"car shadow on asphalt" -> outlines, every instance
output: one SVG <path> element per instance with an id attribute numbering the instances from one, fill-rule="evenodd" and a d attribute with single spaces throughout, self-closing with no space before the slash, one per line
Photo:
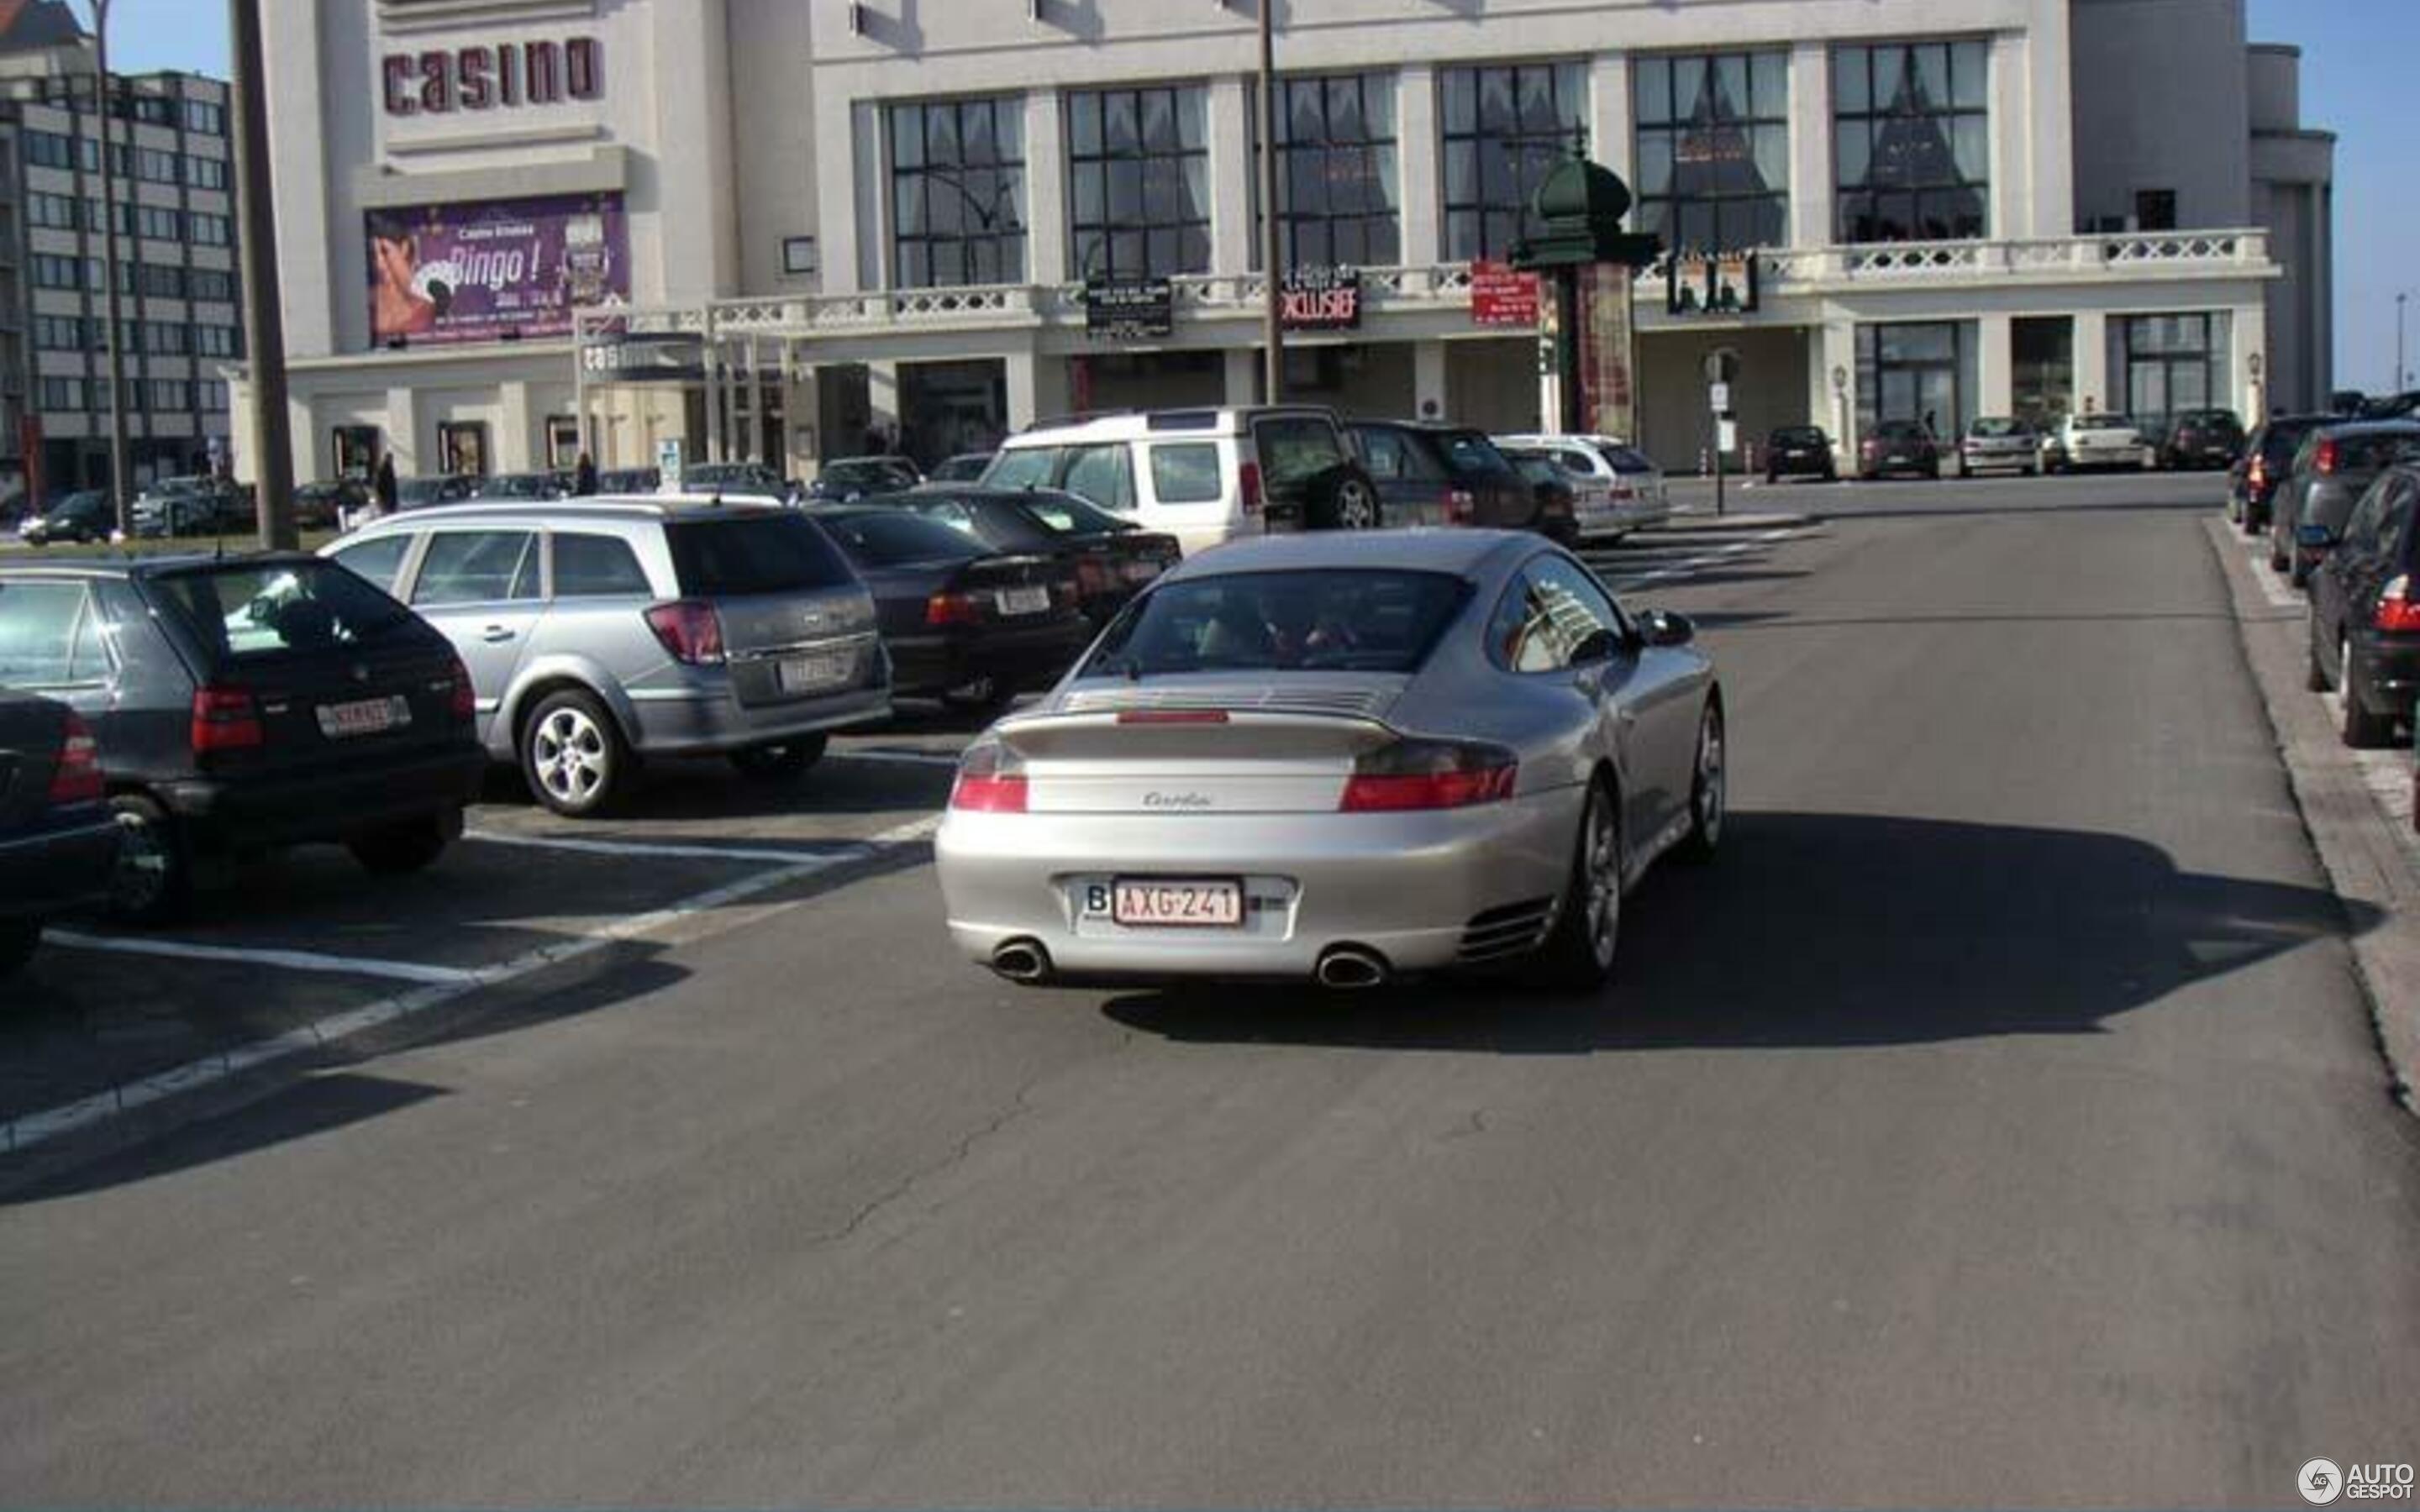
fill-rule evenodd
<path id="1" fill-rule="evenodd" d="M 1739 811 L 1713 867 L 1659 866 L 1629 901 L 1616 984 L 1602 995 L 1579 996 L 1530 990 L 1499 979 L 1449 980 L 1346 995 L 1291 986 L 1202 988 L 1119 995 L 1102 1008 L 1117 1024 L 1172 1041 L 1545 1055 L 1685 1048 L 1764 1049 L 1913 1044 L 1999 1036 L 2096 1034 L 2118 1015 L 2319 938 L 2368 932 L 2381 920 L 2376 910 L 2319 888 L 2180 871 L 2161 848 L 2120 835 L 1862 815 Z"/>
<path id="2" fill-rule="evenodd" d="M 839 746 L 823 763 L 794 779 L 776 781 L 747 780 L 719 759 L 681 758 L 651 762 L 611 811 L 593 820 L 562 821 L 562 833 L 578 839 L 583 828 L 610 827 L 618 822 L 658 820 L 746 820 L 778 816 L 876 814 L 937 809 L 947 798 L 954 769 L 942 762 L 894 761 Z M 504 810 L 518 810 L 552 824 L 515 770 L 503 767 L 489 777 L 481 802 Z"/>

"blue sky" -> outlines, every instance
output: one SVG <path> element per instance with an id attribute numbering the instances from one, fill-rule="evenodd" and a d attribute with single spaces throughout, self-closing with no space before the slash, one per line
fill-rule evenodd
<path id="1" fill-rule="evenodd" d="M 2336 131 L 2336 378 L 2338 386 L 2380 390 L 2390 387 L 2396 347 L 2394 297 L 2398 290 L 2420 293 L 2420 268 L 2410 254 L 2420 232 L 2420 199 L 2408 181 L 2411 64 L 2420 54 L 2420 4 L 2411 0 L 2248 0 L 2251 33 L 2256 40 L 2292 42 L 2304 47 L 2303 95 L 2305 124 Z M 133 70 L 174 67 L 225 77 L 229 68 L 223 0 L 113 0 L 113 66 Z M 2412 364 L 2420 369 L 2420 309 L 2414 309 Z"/>

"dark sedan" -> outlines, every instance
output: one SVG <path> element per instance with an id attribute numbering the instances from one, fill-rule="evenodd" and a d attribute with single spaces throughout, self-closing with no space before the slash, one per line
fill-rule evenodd
<path id="1" fill-rule="evenodd" d="M 372 500 L 367 485 L 359 479 L 346 479 L 307 483 L 296 487 L 293 497 L 293 519 L 298 528 L 308 531 L 331 531 L 342 529 L 351 517 L 367 508 Z"/>
<path id="2" fill-rule="evenodd" d="M 0 684 L 41 692 L 70 704 L 93 728 L 126 846 L 111 903 L 123 918 L 147 924 L 175 917 L 203 870 L 284 845 L 342 842 L 369 872 L 395 874 L 428 866 L 460 832 L 462 810 L 482 784 L 488 757 L 473 736 L 474 692 L 447 640 L 402 606 L 335 563 L 293 553 L 228 558 L 188 558 L 0 566 Z"/>
<path id="3" fill-rule="evenodd" d="M 20 527 L 20 537 L 27 546 L 39 547 L 63 543 L 107 543 L 116 530 L 115 503 L 106 490 L 85 490 L 67 494 L 43 511 L 28 516 Z"/>
<path id="4" fill-rule="evenodd" d="M 1379 493 L 1381 523 L 1388 526 L 1456 526 L 1541 531 L 1545 523 L 1536 493 L 1481 430 L 1448 424 L 1387 421 L 1353 421 L 1345 427 Z"/>
<path id="5" fill-rule="evenodd" d="M 1837 464 L 1830 437 L 1821 428 L 1811 425 L 1778 426 L 1767 439 L 1765 482 L 1776 485 L 1782 477 L 1813 476 L 1827 481 L 1837 481 Z"/>
<path id="6" fill-rule="evenodd" d="M 856 505 L 816 507 L 812 516 L 843 549 L 874 596 L 883 640 L 892 660 L 893 691 L 904 697 L 937 697 L 960 707 L 989 708 L 1003 704 L 1017 692 L 1049 687 L 1070 667 L 1093 637 L 1071 570 L 1050 555 L 1001 553 L 964 532 L 903 509 Z"/>
<path id="7" fill-rule="evenodd" d="M 1940 449 L 1936 438 L 1921 424 L 1910 421 L 1884 421 L 1863 438 L 1859 451 L 1859 475 L 1869 482 L 1896 474 L 1939 478 L 1941 468 Z"/>
<path id="8" fill-rule="evenodd" d="M 911 460 L 898 456 L 871 456 L 839 459 L 823 464 L 815 479 L 808 486 L 809 497 L 817 501 L 846 503 L 870 496 L 913 489 L 923 481 L 923 475 Z"/>
<path id="9" fill-rule="evenodd" d="M 1056 490 L 989 490 L 928 486 L 910 492 L 877 496 L 862 501 L 871 506 L 901 508 L 963 532 L 995 550 L 1014 554 L 1048 556 L 1063 563 L 1074 577 L 1084 613 L 1096 625 L 1106 624 L 1134 594 L 1179 561 L 1182 551 L 1175 536 L 1144 530 L 1080 498 Z"/>
<path id="10" fill-rule="evenodd" d="M 35 949 L 45 921 L 101 903 L 106 899 L 119 847 L 119 829 L 109 812 L 97 743 L 83 718 L 66 704 L 45 698 L 0 689 L 0 980 L 23 966 Z"/>
<path id="11" fill-rule="evenodd" d="M 2269 526 L 2273 495 L 2285 477 L 2304 436 L 2313 429 L 2341 421 L 2344 417 L 2313 414 L 2272 417 L 2248 438 L 2242 455 L 2230 471 L 2226 512 L 2229 519 L 2241 526 L 2246 535 L 2256 534 Z"/>
<path id="12" fill-rule="evenodd" d="M 2289 576 L 2294 585 L 2302 587 L 2343 531 L 2356 504 L 2381 471 L 2420 448 L 2420 422 L 2388 421 L 2327 425 L 2309 431 L 2272 500 L 2270 566 Z"/>
<path id="13" fill-rule="evenodd" d="M 2420 531 L 2413 522 L 2420 512 L 2420 464 L 2401 463 L 2382 472 L 2356 505 L 2337 544 L 2310 578 L 2309 641 L 2310 685 L 2315 691 L 2333 688 L 2341 694 L 2341 737 L 2351 748 L 2385 745 L 2398 722 L 2410 717 L 2420 696 Z"/>
<path id="14" fill-rule="evenodd" d="M 2160 466 L 2169 470 L 2230 468 L 2242 455 L 2247 437 L 2241 420 L 2233 411 L 2220 408 L 2181 410 L 2173 416 L 2157 442 Z"/>

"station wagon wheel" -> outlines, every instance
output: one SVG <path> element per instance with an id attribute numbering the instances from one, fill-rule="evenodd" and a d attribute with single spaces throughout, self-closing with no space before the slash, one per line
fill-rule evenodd
<path id="1" fill-rule="evenodd" d="M 1572 870 L 1554 931 L 1539 953 L 1535 977 L 1543 986 L 1593 992 L 1610 980 L 1618 951 L 1622 902 L 1623 855 L 1618 799 L 1606 782 L 1590 784 L 1581 818 Z"/>
<path id="2" fill-rule="evenodd" d="M 611 717 L 594 696 L 584 691 L 567 690 L 550 695 L 531 713 L 521 744 L 521 764 L 531 792 L 548 809 L 569 817 L 584 817 L 603 812 L 614 801 L 626 780 L 632 761 Z"/>
<path id="3" fill-rule="evenodd" d="M 169 922 L 181 914 L 190 899 L 191 871 L 181 840 L 165 810 L 149 798 L 125 795 L 113 800 L 112 809 L 120 831 L 119 854 L 111 885 L 108 911 L 120 921 L 147 926 Z"/>
<path id="4" fill-rule="evenodd" d="M 1690 792 L 1690 828 L 1680 851 L 1684 858 L 1699 861 L 1712 859 L 1718 848 L 1728 811 L 1727 738 L 1724 715 L 1719 698 L 1709 700 L 1701 718 Z"/>

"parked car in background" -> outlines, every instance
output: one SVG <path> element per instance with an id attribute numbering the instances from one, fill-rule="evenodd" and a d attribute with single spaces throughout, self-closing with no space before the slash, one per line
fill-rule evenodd
<path id="1" fill-rule="evenodd" d="M 925 486 L 964 485 L 980 480 L 997 454 L 992 452 L 962 454 L 949 457 L 932 469 L 925 478 Z"/>
<path id="2" fill-rule="evenodd" d="M 402 513 L 462 502 L 475 497 L 480 479 L 464 475 L 437 475 L 404 479 L 397 485 L 397 512 Z"/>
<path id="3" fill-rule="evenodd" d="M 2156 465 L 2156 451 L 2135 421 L 2123 414 L 2098 412 L 2090 414 L 2062 416 L 2055 431 L 2055 471 L 2065 471 L 2091 469 L 2149 469 Z"/>
<path id="4" fill-rule="evenodd" d="M 1497 443 L 1537 448 L 1551 453 L 1575 487 L 1575 521 L 1580 536 L 1617 539 L 1636 530 L 1661 523 L 1669 517 L 1670 507 L 1665 474 L 1645 454 L 1618 439 L 1600 435 L 1556 435 L 1523 434 L 1497 438 Z"/>
<path id="5" fill-rule="evenodd" d="M 1540 531 L 1545 523 L 1537 494 L 1481 430 L 1428 422 L 1354 420 L 1346 427 L 1360 462 L 1377 488 L 1382 522 L 1388 526 L 1466 527 Z"/>
<path id="6" fill-rule="evenodd" d="M 2340 538 L 2309 578 L 2309 684 L 2314 690 L 2335 689 L 2341 695 L 2340 733 L 2345 745 L 2360 748 L 2386 744 L 2397 724 L 2412 717 L 2420 690 L 2420 531 L 2413 522 L 2420 512 L 2420 465 L 2405 461 L 2383 471 L 2356 505 Z"/>
<path id="7" fill-rule="evenodd" d="M 653 494 L 661 489 L 661 474 L 658 469 L 649 467 L 605 471 L 598 473 L 598 491 L 600 495 Z"/>
<path id="8" fill-rule="evenodd" d="M 1173 533 L 1189 558 L 1234 538 L 1273 529 L 1373 529 L 1383 523 L 1377 490 L 1332 409 L 1308 406 L 1247 406 L 1120 413 L 1035 426 L 1006 440 L 982 481 L 988 489 L 1058 488 L 1151 530 Z"/>
<path id="9" fill-rule="evenodd" d="M 1539 532 L 1564 546 L 1575 546 L 1581 537 L 1576 520 L 1578 488 L 1552 452 L 1543 449 L 1498 445 L 1498 449 L 1518 473 L 1530 484 L 1539 510 Z"/>
<path id="10" fill-rule="evenodd" d="M 1883 421 L 1863 436 L 1859 449 L 1859 476 L 1869 482 L 1895 475 L 1918 475 L 1938 479 L 1941 466 L 1940 448 L 1933 435 L 1921 423 L 1910 421 Z"/>
<path id="11" fill-rule="evenodd" d="M 874 595 L 883 640 L 892 661 L 895 694 L 937 698 L 960 707 L 993 709 L 1020 692 L 1049 687 L 1070 667 L 1094 635 L 1071 565 L 1051 553 L 999 551 L 972 534 L 909 509 L 861 504 L 814 507 L 812 517 L 838 542 Z"/>
<path id="12" fill-rule="evenodd" d="M 109 894 L 120 844 L 119 829 L 109 810 L 98 743 L 85 718 L 62 702 L 0 687 L 0 982 L 27 963 L 46 922 L 104 903 Z M 14 660 L 19 653 L 0 641 L 0 661 Z"/>
<path id="13" fill-rule="evenodd" d="M 605 812 L 630 789 L 646 756 L 722 755 L 748 778 L 792 779 L 822 758 L 828 731 L 888 716 L 890 678 L 868 593 L 831 541 L 796 510 L 687 496 L 597 498 L 526 504 L 470 503 L 384 518 L 327 548 L 328 554 L 412 606 L 458 649 L 475 685 L 477 734 L 493 760 L 517 764 L 535 797 L 557 812 L 579 818 Z"/>
<path id="14" fill-rule="evenodd" d="M 20 537 L 27 546 L 39 547 L 66 543 L 100 543 L 109 541 L 116 530 L 115 503 L 107 490 L 83 490 L 65 495 L 41 511 L 29 515 L 19 527 Z"/>
<path id="15" fill-rule="evenodd" d="M 761 499 L 786 500 L 793 492 L 792 486 L 777 470 L 759 462 L 694 463 L 682 470 L 681 492 L 690 495 L 724 495 Z"/>
<path id="16" fill-rule="evenodd" d="M 554 472 L 549 471 L 519 473 L 495 474 L 479 480 L 471 496 L 474 500 L 491 501 L 543 501 L 567 497 L 571 491 Z"/>
<path id="17" fill-rule="evenodd" d="M 255 522 L 241 491 L 228 481 L 204 475 L 161 479 L 142 488 L 129 507 L 132 532 L 139 538 L 167 538 L 179 536 L 219 534 L 252 529 Z"/>
<path id="18" fill-rule="evenodd" d="M 297 486 L 293 496 L 293 517 L 298 528 L 308 531 L 333 531 L 346 529 L 354 516 L 371 506 L 372 497 L 368 486 L 360 479 L 347 478 L 306 483 Z"/>
<path id="19" fill-rule="evenodd" d="M 1965 479 L 1980 471 L 2003 471 L 2036 476 L 2041 469 L 2040 437 L 2029 423 L 2013 416 L 1978 417 L 1968 424 L 1958 444 L 1958 476 Z"/>
<path id="20" fill-rule="evenodd" d="M 1291 979 L 1352 989 L 1457 967 L 1526 966 L 1557 987 L 1597 990 L 1614 971 L 1625 894 L 1663 853 L 1712 856 L 1726 825 L 1728 745 L 1714 666 L 1679 615 L 1627 612 L 1578 560 L 1533 534 L 1474 531 L 1253 541 L 1187 562 L 1115 623 L 1049 698 L 998 723 L 965 752 L 935 852 L 952 937 L 965 955 L 1022 984 L 1092 976 Z"/>
<path id="21" fill-rule="evenodd" d="M 1785 477 L 1817 477 L 1828 482 L 1838 480 L 1837 463 L 1831 440 L 1821 427 L 1810 425 L 1788 425 L 1776 427 L 1768 437 L 1765 454 L 1765 480 L 1770 486 Z"/>
<path id="22" fill-rule="evenodd" d="M 865 505 L 905 509 L 966 533 L 996 551 L 1023 555 L 1047 555 L 1066 565 L 1075 579 L 1083 611 L 1095 625 L 1104 624 L 1133 596 L 1180 560 L 1181 545 L 1173 535 L 1146 530 L 1072 495 L 1054 490 L 999 491 L 966 487 L 943 488 L 929 486 L 906 493 L 876 496 L 862 501 Z"/>
<path id="23" fill-rule="evenodd" d="M 830 460 L 823 464 L 805 492 L 810 500 L 826 502 L 846 502 L 876 494 L 899 492 L 914 488 L 924 481 L 922 473 L 910 459 L 901 456 L 868 456 Z"/>
<path id="24" fill-rule="evenodd" d="M 2226 512 L 2229 519 L 2239 525 L 2246 535 L 2257 534 L 2271 524 L 2273 496 L 2290 470 L 2290 464 L 2304 437 L 2314 428 L 2339 422 L 2342 417 L 2309 414 L 2272 417 L 2254 431 L 2230 472 Z"/>
<path id="25" fill-rule="evenodd" d="M 75 564 L 0 566 L 0 684 L 43 693 L 71 705 L 93 730 L 125 844 L 112 896 L 113 910 L 133 922 L 160 922 L 182 911 L 199 870 L 282 845 L 342 842 L 374 873 L 407 872 L 431 864 L 460 831 L 462 807 L 477 794 L 484 761 L 472 739 L 472 690 L 461 662 L 441 636 L 392 599 L 336 564 L 307 555 L 282 553 L 226 558 L 156 558 Z"/>
<path id="26" fill-rule="evenodd" d="M 2356 504 L 2382 470 L 2420 451 L 2420 422 L 2399 420 L 2377 422 L 2351 422 L 2319 426 L 2306 432 L 2283 480 L 2272 493 L 2269 562 L 2272 569 L 2288 574 L 2295 586 L 2305 586 L 2311 570 L 2324 558 L 2345 528 Z"/>
<path id="27" fill-rule="evenodd" d="M 2231 467 L 2242 454 L 2247 437 L 2240 417 L 2226 409 L 2197 409 L 2180 411 L 2170 418 L 2157 443 L 2159 465 L 2169 470 L 2202 469 L 2224 469 Z"/>

